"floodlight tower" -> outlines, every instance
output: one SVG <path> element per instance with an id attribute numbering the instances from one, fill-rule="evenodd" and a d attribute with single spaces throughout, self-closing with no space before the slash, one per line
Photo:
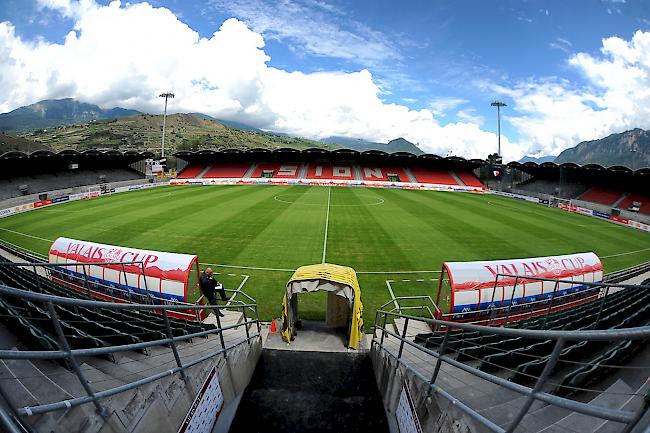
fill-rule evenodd
<path id="1" fill-rule="evenodd" d="M 508 106 L 504 103 L 500 101 L 495 101 L 491 103 L 491 106 L 496 107 L 497 107 L 498 117 L 498 152 L 497 152 L 499 156 L 501 155 L 501 151 L 500 132 L 500 107 L 504 107 Z"/>
<path id="2" fill-rule="evenodd" d="M 163 120 L 162 141 L 161 154 L 161 158 L 165 158 L 165 139 L 166 117 L 166 113 L 167 109 L 168 99 L 173 98 L 176 96 L 172 93 L 170 92 L 166 92 L 159 95 L 159 97 L 161 97 L 165 98 L 164 115 Z"/>

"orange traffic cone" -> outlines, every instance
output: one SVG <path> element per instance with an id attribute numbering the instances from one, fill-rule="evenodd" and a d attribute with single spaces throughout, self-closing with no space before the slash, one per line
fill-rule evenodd
<path id="1" fill-rule="evenodd" d="M 277 331 L 276 325 L 275 323 L 275 319 L 273 319 L 271 323 L 270 332 L 272 334 L 276 333 Z"/>

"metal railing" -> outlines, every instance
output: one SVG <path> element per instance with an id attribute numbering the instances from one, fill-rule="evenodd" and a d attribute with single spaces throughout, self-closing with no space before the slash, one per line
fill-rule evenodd
<path id="1" fill-rule="evenodd" d="M 581 402 L 545 392 L 544 387 L 554 369 L 567 342 L 574 341 L 613 341 L 650 339 L 650 325 L 626 329 L 588 330 L 565 331 L 561 330 L 538 330 L 485 326 L 468 323 L 454 322 L 404 314 L 397 308 L 384 310 L 391 301 L 382 306 L 377 312 L 371 345 L 371 349 L 384 353 L 398 362 L 428 385 L 428 395 L 434 392 L 453 403 L 459 410 L 491 431 L 498 433 L 512 433 L 520 424 L 536 400 L 578 413 L 624 424 L 623 433 L 630 433 L 641 419 L 650 409 L 647 404 L 634 411 L 610 408 L 593 404 Z M 555 341 L 552 352 L 542 372 L 532 387 L 528 387 L 491 374 L 456 360 L 449 356 L 450 334 L 456 330 L 468 331 L 513 338 L 521 338 L 545 341 Z M 526 397 L 525 401 L 507 427 L 501 427 L 482 414 L 457 399 L 436 383 L 443 363 L 451 366 Z M 444 336 L 437 352 L 412 341 L 406 336 L 409 322 L 424 322 L 433 329 L 444 329 Z M 404 354 L 405 345 L 436 360 L 432 375 L 428 377 L 416 367 Z M 386 324 L 399 318 L 404 319 L 402 334 L 390 330 Z M 389 348 L 385 342 L 386 336 L 394 337 L 400 346 Z M 617 285 L 624 287 L 633 287 L 650 291 L 650 285 L 629 286 L 625 285 Z M 612 284 L 602 286 L 618 286 Z"/>
<path id="2" fill-rule="evenodd" d="M 227 357 L 230 350 L 261 337 L 261 329 L 257 309 L 257 305 L 251 297 L 240 291 L 236 292 L 248 299 L 250 303 L 236 301 L 228 305 L 171 305 L 124 303 L 117 303 L 70 298 L 12 288 L 4 285 L 0 285 L 0 297 L 12 297 L 45 304 L 59 344 L 59 350 L 0 350 L 0 359 L 23 360 L 64 360 L 74 372 L 84 389 L 87 395 L 55 402 L 28 407 L 9 407 L 11 413 L 6 413 L 0 404 L 0 424 L 9 432 L 22 432 L 20 422 L 14 415 L 21 417 L 35 415 L 91 403 L 95 406 L 101 416 L 107 416 L 106 408 L 102 405 L 102 399 L 133 389 L 169 376 L 177 374 L 185 380 L 185 370 L 202 362 L 220 355 Z M 80 349 L 72 348 L 62 328 L 62 322 L 57 313 L 55 306 L 65 306 L 109 309 L 119 311 L 133 310 L 138 311 L 159 311 L 164 321 L 166 338 L 121 345 Z M 145 349 L 163 345 L 171 348 L 176 366 L 161 372 L 122 385 L 98 392 L 93 391 L 89 385 L 79 364 L 78 359 L 83 356 L 111 355 L 120 352 Z M 241 311 L 243 319 L 234 325 L 222 326 L 219 315 L 216 315 L 216 327 L 180 336 L 174 336 L 170 324 L 169 313 L 197 309 L 228 310 Z M 187 362 L 182 362 L 176 343 L 199 337 L 207 337 L 218 334 L 221 348 L 210 353 Z M 233 344 L 227 345 L 224 336 L 224 331 L 238 329 L 244 327 L 246 336 Z M 6 395 L 0 385 L 0 395 Z M 258 331 L 253 333 L 251 328 Z M 10 403 L 5 397 L 5 402 Z"/>

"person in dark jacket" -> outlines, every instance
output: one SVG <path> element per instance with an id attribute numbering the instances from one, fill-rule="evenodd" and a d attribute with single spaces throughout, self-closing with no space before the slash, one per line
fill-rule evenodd
<path id="1" fill-rule="evenodd" d="M 217 303 L 215 296 L 215 293 L 218 292 L 222 301 L 227 301 L 228 299 L 226 295 L 225 290 L 221 284 L 217 280 L 213 278 L 213 270 L 210 268 L 206 268 L 200 277 L 199 284 L 202 294 L 207 298 L 209 305 L 216 305 Z M 213 311 L 217 314 L 222 317 L 224 316 L 218 308 Z"/>

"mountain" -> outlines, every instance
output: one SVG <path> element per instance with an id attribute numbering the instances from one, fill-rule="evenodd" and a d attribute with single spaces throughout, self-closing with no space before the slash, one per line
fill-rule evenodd
<path id="1" fill-rule="evenodd" d="M 262 133 L 263 131 L 247 124 L 235 121 L 220 119 L 201 113 L 189 113 L 192 115 L 201 119 L 207 120 L 211 120 L 226 126 L 237 129 L 245 131 L 258 132 Z"/>
<path id="2" fill-rule="evenodd" d="M 529 156 L 525 156 L 518 161 L 519 162 L 521 163 L 532 162 L 539 164 L 546 162 L 554 162 L 554 161 L 556 157 L 550 155 L 548 156 L 535 157 Z"/>
<path id="3" fill-rule="evenodd" d="M 7 113 L 0 114 L 0 132 L 23 132 L 32 130 L 49 128 L 101 119 L 118 118 L 139 114 L 138 111 L 121 108 L 103 109 L 96 105 L 79 102 L 71 98 L 53 100 L 46 100 L 16 109 Z"/>
<path id="4" fill-rule="evenodd" d="M 389 153 L 398 152 L 409 152 L 418 155 L 425 153 L 414 144 L 401 137 L 390 141 L 386 144 L 347 137 L 333 136 L 319 140 L 324 143 L 335 144 L 350 149 L 359 151 L 374 150 L 381 150 Z"/>
<path id="5" fill-rule="evenodd" d="M 73 149 L 81 150 L 90 149 L 149 150 L 160 152 L 163 119 L 162 115 L 139 114 L 116 119 L 102 119 L 44 130 L 42 129 L 21 134 L 23 138 L 48 145 L 54 150 Z M 326 145 L 316 141 L 264 132 L 246 131 L 226 126 L 210 118 L 189 114 L 180 113 L 167 115 L 165 149 L 167 154 L 180 150 L 190 150 L 238 148 L 245 149 L 258 147 L 270 149 L 285 147 L 304 149 L 312 147 L 336 148 L 336 145 Z"/>
<path id="6" fill-rule="evenodd" d="M 602 165 L 606 167 L 614 165 L 621 165 L 636 169 L 646 167 L 650 167 L 650 132 L 638 128 L 628 131 L 611 135 L 600 139 L 582 142 L 572 148 L 565 150 L 558 155 L 554 162 L 559 164 L 566 162 L 572 162 L 581 165 L 593 163 Z"/>
<path id="7" fill-rule="evenodd" d="M 0 132 L 0 154 L 11 151 L 20 151 L 28 153 L 38 150 L 51 150 L 50 147 L 44 144 L 35 142 L 24 138 L 6 134 Z"/>

